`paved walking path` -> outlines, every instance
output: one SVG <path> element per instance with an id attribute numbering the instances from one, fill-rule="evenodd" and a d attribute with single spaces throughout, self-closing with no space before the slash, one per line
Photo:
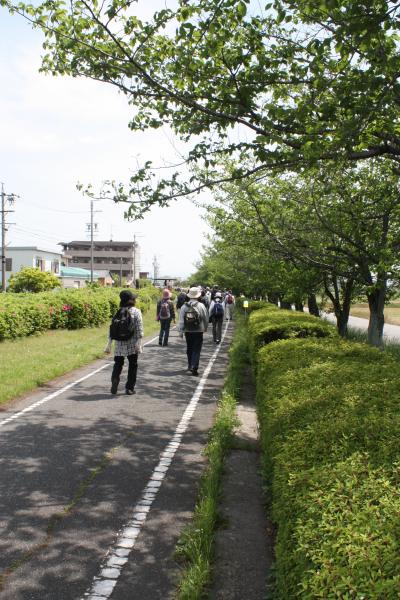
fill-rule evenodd
<path id="1" fill-rule="evenodd" d="M 271 574 L 273 558 L 274 532 L 271 520 L 266 515 L 259 461 L 259 452 L 258 427 L 255 402 L 256 391 L 251 371 L 247 369 L 243 381 L 237 413 L 240 424 L 235 432 L 234 448 L 226 459 L 222 487 L 221 513 L 226 525 L 219 529 L 216 536 L 214 579 L 209 596 L 210 600 L 260 600 L 267 597 L 268 587 L 268 578 Z"/>
<path id="2" fill-rule="evenodd" d="M 227 325 L 224 341 L 216 348 L 209 333 L 205 337 L 198 379 L 186 373 L 185 344 L 173 333 L 168 348 L 159 348 L 157 338 L 148 344 L 139 360 L 137 396 L 125 396 L 122 384 L 120 394 L 113 398 L 109 393 L 111 360 L 99 361 L 55 381 L 0 412 L 0 600 L 104 600 L 164 600 L 172 597 L 179 568 L 173 558 L 175 543 L 183 527 L 190 519 L 195 502 L 198 482 L 204 463 L 201 452 L 206 441 L 225 374 L 232 327 Z M 208 378 L 202 377 L 208 364 Z"/>

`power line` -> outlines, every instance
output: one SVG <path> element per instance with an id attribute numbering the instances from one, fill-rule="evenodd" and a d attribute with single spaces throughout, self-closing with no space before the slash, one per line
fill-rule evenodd
<path id="1" fill-rule="evenodd" d="M 24 234 L 28 234 L 30 236 L 44 240 L 42 239 L 44 239 L 53 243 L 57 244 L 59 241 L 59 237 L 53 236 L 51 234 L 37 230 L 25 228 L 19 226 L 15 226 L 15 230 Z"/>
<path id="2" fill-rule="evenodd" d="M 30 202 L 26 205 L 30 206 L 43 210 L 53 212 L 71 214 L 83 214 L 87 213 L 87 210 L 76 211 L 72 211 L 60 209 L 56 209 L 43 206 L 35 203 Z"/>

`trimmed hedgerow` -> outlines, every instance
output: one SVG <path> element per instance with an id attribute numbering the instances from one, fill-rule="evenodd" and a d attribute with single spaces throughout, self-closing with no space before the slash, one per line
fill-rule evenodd
<path id="1" fill-rule="evenodd" d="M 96 326 L 106 322 L 116 311 L 119 305 L 119 290 L 113 289 L 88 289 L 79 290 L 63 290 L 33 294 L 5 294 L 0 297 L 0 340 L 22 337 L 50 329 L 75 329 Z M 159 298 L 159 290 L 147 287 L 137 292 L 138 298 L 136 305 L 144 312 L 148 310 L 153 299 Z"/>
<path id="2" fill-rule="evenodd" d="M 236 308 L 243 308 L 243 303 L 246 299 L 248 302 L 248 306 L 246 310 L 248 314 L 256 310 L 263 308 L 267 308 L 279 310 L 278 306 L 263 300 L 248 300 L 244 297 L 238 297 L 236 300 Z"/>
<path id="3" fill-rule="evenodd" d="M 264 345 L 280 339 L 315 337 L 337 337 L 336 331 L 333 325 L 321 319 L 304 313 L 278 309 L 273 304 L 253 312 L 250 316 L 249 321 L 249 327 L 251 343 L 251 351 L 254 357 L 258 349 Z"/>
<path id="4" fill-rule="evenodd" d="M 264 475 L 271 495 L 272 515 L 278 526 L 276 549 L 276 582 L 275 597 L 282 600 L 323 598 L 394 599 L 400 598 L 400 390 L 399 386 L 400 366 L 392 357 L 368 346 L 331 337 L 321 339 L 311 338 L 305 339 L 290 339 L 274 342 L 261 348 L 257 357 L 257 388 Z M 254 336 L 258 331 L 253 322 L 251 331 Z"/>

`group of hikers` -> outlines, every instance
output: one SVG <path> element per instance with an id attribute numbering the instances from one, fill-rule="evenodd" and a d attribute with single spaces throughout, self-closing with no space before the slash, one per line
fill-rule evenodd
<path id="1" fill-rule="evenodd" d="M 223 320 L 232 320 L 235 298 L 231 290 L 220 291 L 217 286 L 209 287 L 194 286 L 186 291 L 179 290 L 175 305 L 173 301 L 171 290 L 166 287 L 162 293 L 162 298 L 157 302 L 156 317 L 160 324 L 159 337 L 159 345 L 164 347 L 168 345 L 171 322 L 176 323 L 176 314 L 180 313 L 177 327 L 180 338 L 185 336 L 188 365 L 188 372 L 197 377 L 201 351 L 203 343 L 203 334 L 207 331 L 209 323 L 212 323 L 213 341 L 218 345 L 221 341 Z M 143 324 L 141 312 L 135 305 L 136 295 L 129 290 L 122 290 L 120 294 L 120 306 L 111 323 L 109 337 L 105 352 L 110 353 L 113 339 L 115 340 L 114 355 L 114 365 L 111 377 L 111 394 L 117 394 L 121 374 L 125 358 L 128 360 L 128 373 L 125 389 L 126 394 L 130 395 L 135 394 L 135 388 L 138 364 L 138 355 L 142 352 Z"/>

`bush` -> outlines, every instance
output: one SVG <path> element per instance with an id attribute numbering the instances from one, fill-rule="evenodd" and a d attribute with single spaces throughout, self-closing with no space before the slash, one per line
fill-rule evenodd
<path id="1" fill-rule="evenodd" d="M 116 311 L 119 305 L 119 289 L 95 288 L 89 288 L 81 290 L 63 290 L 33 294 L 4 294 L 0 296 L 0 340 L 22 337 L 47 330 L 65 328 L 70 329 L 97 326 L 108 321 Z M 149 288 L 137 292 L 138 298 L 136 304 L 144 314 L 149 308 L 152 301 L 160 296 L 159 291 Z"/>
<path id="2" fill-rule="evenodd" d="M 249 328 L 251 343 L 251 351 L 254 358 L 257 351 L 264 345 L 280 339 L 315 337 L 337 337 L 337 332 L 333 325 L 323 320 L 305 313 L 279 309 L 273 305 L 270 305 L 253 312 L 250 316 L 249 321 Z"/>
<path id="3" fill-rule="evenodd" d="M 236 308 L 243 309 L 243 303 L 246 299 L 248 302 L 248 307 L 246 310 L 248 314 L 249 314 L 255 310 L 258 310 L 262 308 L 266 308 L 279 309 L 275 304 L 272 304 L 266 301 L 260 300 L 249 300 L 244 297 L 237 297 L 236 300 Z"/>
<path id="4" fill-rule="evenodd" d="M 60 281 L 58 277 L 52 273 L 46 272 L 42 272 L 39 268 L 27 267 L 22 267 L 18 273 L 11 275 L 8 286 L 8 291 L 17 293 L 28 292 L 38 293 L 39 292 L 48 291 L 60 287 Z"/>
<path id="5" fill-rule="evenodd" d="M 398 385 L 400 366 L 392 357 L 366 345 L 342 340 L 329 335 L 325 338 L 287 339 L 263 346 L 257 356 L 257 393 L 263 455 L 263 470 L 272 501 L 272 516 L 278 526 L 276 549 L 276 597 L 283 600 L 324 598 L 393 599 L 400 597 L 400 523 L 398 517 L 400 510 L 400 390 Z M 255 348 L 261 340 L 270 339 L 270 329 L 261 327 L 261 311 L 252 316 L 250 330 Z M 278 331 L 279 317 L 263 313 L 271 327 L 271 317 Z M 287 316 L 281 311 L 282 331 L 287 334 Z"/>

